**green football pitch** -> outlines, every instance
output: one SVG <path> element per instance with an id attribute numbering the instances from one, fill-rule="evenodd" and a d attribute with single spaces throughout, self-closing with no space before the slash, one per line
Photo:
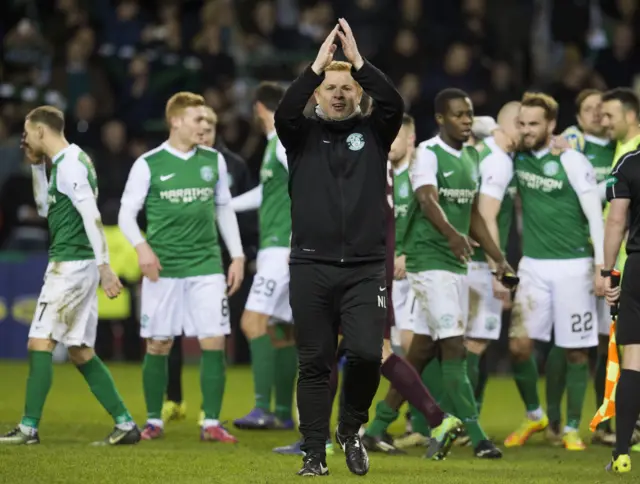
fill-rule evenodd
<path id="1" fill-rule="evenodd" d="M 298 433 L 287 431 L 237 431 L 228 425 L 241 442 L 236 445 L 201 443 L 196 421 L 200 399 L 197 366 L 187 366 L 184 373 L 185 396 L 188 406 L 188 420 L 167 424 L 165 438 L 131 447 L 90 447 L 90 443 L 105 437 L 112 427 L 111 420 L 94 399 L 81 376 L 69 363 L 55 366 L 53 387 L 48 398 L 40 431 L 42 445 L 30 447 L 0 447 L 0 483 L 118 483 L 268 483 L 297 482 L 303 479 L 294 475 L 302 461 L 298 457 L 274 455 L 271 451 L 272 447 L 293 442 Z M 493 483 L 591 483 L 612 482 L 617 479 L 603 471 L 611 452 L 603 447 L 589 447 L 585 452 L 570 452 L 547 445 L 541 436 L 534 436 L 523 449 L 505 449 L 503 460 L 487 461 L 474 458 L 470 448 L 456 448 L 445 462 L 433 462 L 421 458 L 422 452 L 417 449 L 406 456 L 395 457 L 370 454 L 371 472 L 364 478 L 351 475 L 346 468 L 343 455 L 339 452 L 327 459 L 331 474 L 325 481 L 364 479 L 370 483 L 401 484 L 426 482 L 472 484 Z M 481 419 L 488 434 L 500 445 L 507 434 L 517 426 L 523 416 L 523 408 L 511 379 L 491 379 L 487 391 L 487 400 Z M 0 363 L 0 431 L 10 430 L 21 416 L 24 388 L 28 370 L 25 364 L 5 361 Z M 228 373 L 222 419 L 229 421 L 246 413 L 252 405 L 252 379 L 247 367 L 230 367 Z M 114 363 L 110 367 L 126 403 L 139 424 L 144 424 L 145 413 L 141 382 L 141 367 Z M 589 436 L 587 425 L 594 411 L 593 394 L 590 390 L 585 408 L 582 433 L 587 443 Z M 399 422 L 390 430 L 394 433 L 402 433 L 404 422 Z M 377 395 L 383 397 L 388 385 L 384 380 Z M 637 471 L 625 480 L 637 479 Z"/>

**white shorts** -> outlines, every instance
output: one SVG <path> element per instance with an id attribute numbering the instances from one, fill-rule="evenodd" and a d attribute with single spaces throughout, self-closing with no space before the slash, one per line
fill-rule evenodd
<path id="1" fill-rule="evenodd" d="M 394 280 L 392 287 L 392 299 L 394 308 L 395 326 L 393 326 L 399 330 L 406 330 L 413 331 L 412 322 L 410 318 L 410 309 L 406 306 L 412 304 L 414 296 L 411 290 L 411 285 L 407 278 L 400 280 Z"/>
<path id="2" fill-rule="evenodd" d="M 408 327 L 409 325 L 414 333 L 418 321 L 420 321 L 420 330 L 419 334 L 430 336 L 429 329 L 427 323 L 427 315 L 423 305 L 418 302 L 415 292 L 411 287 L 407 296 L 407 303 L 404 309 L 405 313 L 404 317 L 407 321 Z"/>
<path id="3" fill-rule="evenodd" d="M 515 300 L 510 331 L 511 337 L 524 337 L 547 342 L 551 341 L 551 331 L 554 330 L 555 344 L 562 348 L 588 348 L 598 345 L 598 318 L 593 288 L 593 260 L 589 258 L 562 260 L 539 260 L 523 257 L 519 265 L 518 273 L 520 281 Z"/>
<path id="4" fill-rule="evenodd" d="M 85 261 L 50 262 L 47 267 L 44 278 L 44 283 L 38 299 L 36 309 L 29 333 L 29 338 L 51 339 L 61 343 L 68 347 L 75 346 L 82 346 L 93 347 L 95 342 L 98 320 L 97 289 L 99 282 L 99 274 L 95 260 L 83 260 Z"/>
<path id="5" fill-rule="evenodd" d="M 271 316 L 270 322 L 282 322 L 291 323 L 293 318 L 289 300 L 289 270 L 288 259 L 290 250 L 288 248 L 274 247 L 265 249 L 259 251 L 257 257 L 257 272 L 253 280 L 252 286 L 245 305 L 245 309 L 254 312 Z"/>
<path id="6" fill-rule="evenodd" d="M 610 307 L 607 303 L 605 297 L 596 297 L 596 303 L 598 319 L 598 330 L 599 335 L 604 335 L 609 336 L 611 323 L 612 317 L 611 319 Z"/>
<path id="7" fill-rule="evenodd" d="M 469 309 L 468 324 L 466 336 L 470 338 L 493 340 L 499 340 L 501 329 L 502 307 L 502 301 L 493 296 L 492 280 L 494 276 L 490 272 L 488 263 L 482 262 L 470 262 L 468 266 L 469 302 Z"/>
<path id="8" fill-rule="evenodd" d="M 188 337 L 196 336 L 200 339 L 211 337 L 224 336 L 230 334 L 229 304 L 226 294 L 226 282 L 224 274 L 216 274 L 181 278 L 160 278 L 155 283 L 143 277 L 141 299 L 141 329 L 140 333 L 142 338 L 169 339 L 183 334 Z"/>
<path id="9" fill-rule="evenodd" d="M 414 310 L 415 319 L 413 329 L 416 334 L 429 335 L 435 340 L 457 337 L 465 334 L 468 311 L 468 295 L 467 276 L 463 274 L 457 274 L 447 271 L 433 270 L 416 273 L 408 273 L 407 275 L 416 297 L 417 306 Z"/>

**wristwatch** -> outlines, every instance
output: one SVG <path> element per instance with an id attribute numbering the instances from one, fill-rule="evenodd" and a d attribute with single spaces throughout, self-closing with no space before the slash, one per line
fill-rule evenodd
<path id="1" fill-rule="evenodd" d="M 602 275 L 600 276 L 604 278 L 611 277 L 612 273 L 612 270 L 608 270 L 602 269 L 600 274 Z"/>

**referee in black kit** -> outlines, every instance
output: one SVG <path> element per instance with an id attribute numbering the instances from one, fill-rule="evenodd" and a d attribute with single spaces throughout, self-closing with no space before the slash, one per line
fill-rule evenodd
<path id="1" fill-rule="evenodd" d="M 604 246 L 605 264 L 602 276 L 605 276 L 607 302 L 611 305 L 619 304 L 616 335 L 618 345 L 622 346 L 621 372 L 615 397 L 616 421 L 616 444 L 608 470 L 618 473 L 625 473 L 631 470 L 629 451 L 634 427 L 640 413 L 640 150 L 632 152 L 621 158 L 607 181 L 607 199 L 610 203 L 610 210 L 606 220 Z M 620 247 L 627 228 L 629 232 L 626 247 L 628 256 L 625 266 L 621 287 L 611 287 L 611 272 L 615 265 Z"/>
<path id="2" fill-rule="evenodd" d="M 329 430 L 330 404 L 329 378 L 336 351 L 339 325 L 343 333 L 347 359 L 336 440 L 345 452 L 347 465 L 351 473 L 363 475 L 368 472 L 370 462 L 358 435 L 359 427 L 368 421 L 368 412 L 379 383 L 383 336 L 386 322 L 387 291 L 385 273 L 385 256 L 386 218 L 390 212 L 386 196 L 388 151 L 401 126 L 404 105 L 402 98 L 387 78 L 360 55 L 350 27 L 344 19 L 340 19 L 321 47 L 315 61 L 289 87 L 275 114 L 276 131 L 286 149 L 290 172 L 289 191 L 291 199 L 292 233 L 290 260 L 290 295 L 299 359 L 297 398 L 305 456 L 299 476 L 328 475 L 325 457 L 325 445 Z M 364 116 L 358 108 L 363 89 L 373 100 L 374 106 L 370 115 Z M 350 63 L 333 61 L 336 36 L 340 41 L 344 54 Z M 317 104 L 314 117 L 305 117 L 302 112 L 313 94 Z"/>

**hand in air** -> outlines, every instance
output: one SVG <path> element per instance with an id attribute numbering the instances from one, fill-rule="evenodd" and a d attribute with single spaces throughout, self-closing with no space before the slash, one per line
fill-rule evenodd
<path id="1" fill-rule="evenodd" d="M 318 75 L 322 74 L 325 68 L 333 61 L 333 57 L 337 47 L 334 41 L 340 26 L 337 24 L 329 34 L 321 46 L 312 67 L 313 72 Z"/>
<path id="2" fill-rule="evenodd" d="M 339 25 L 342 29 L 337 31 L 337 34 L 340 39 L 343 51 L 347 59 L 353 66 L 358 71 L 364 63 L 362 56 L 360 55 L 356 41 L 352 31 L 347 21 L 342 17 L 339 21 Z"/>

